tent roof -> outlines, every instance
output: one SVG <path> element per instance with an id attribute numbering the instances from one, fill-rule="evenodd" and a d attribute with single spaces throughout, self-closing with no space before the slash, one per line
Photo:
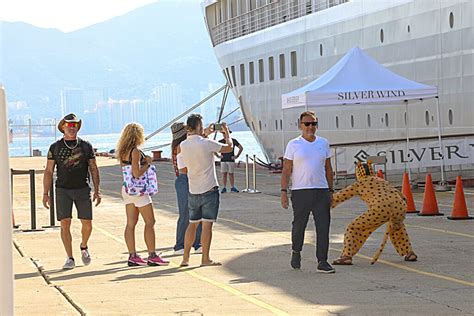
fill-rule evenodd
<path id="1" fill-rule="evenodd" d="M 288 108 L 302 106 L 340 105 L 344 104 L 367 103 L 381 103 L 392 102 L 414 99 L 422 99 L 436 97 L 438 92 L 436 87 L 423 84 L 410 80 L 394 73 L 378 63 L 373 59 L 362 51 L 359 47 L 354 47 L 332 67 L 317 79 L 300 88 L 286 94 L 282 95 L 282 108 Z"/>

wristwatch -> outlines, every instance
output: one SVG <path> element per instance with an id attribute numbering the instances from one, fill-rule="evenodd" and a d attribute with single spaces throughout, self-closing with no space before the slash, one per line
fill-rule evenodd
<path id="1" fill-rule="evenodd" d="M 282 187 L 281 192 L 288 192 L 288 190 L 283 188 Z"/>

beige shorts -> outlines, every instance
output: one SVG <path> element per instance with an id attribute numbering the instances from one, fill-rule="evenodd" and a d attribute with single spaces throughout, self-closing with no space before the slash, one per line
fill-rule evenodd
<path id="1" fill-rule="evenodd" d="M 139 207 L 143 207 L 147 205 L 152 203 L 152 201 L 151 196 L 146 195 L 142 196 L 132 196 L 127 194 L 123 185 L 122 187 L 122 197 L 124 201 L 125 205 L 130 204 L 132 204 L 139 208 Z"/>
<path id="2" fill-rule="evenodd" d="M 234 173 L 235 166 L 235 162 L 221 162 L 221 173 Z"/>

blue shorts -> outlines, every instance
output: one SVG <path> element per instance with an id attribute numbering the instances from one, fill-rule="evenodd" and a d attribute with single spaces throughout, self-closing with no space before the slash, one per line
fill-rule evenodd
<path id="1" fill-rule="evenodd" d="M 193 194 L 189 193 L 188 200 L 189 211 L 190 217 L 189 222 L 199 222 L 203 221 L 214 222 L 216 221 L 220 203 L 218 186 L 214 188 L 205 193 L 199 194 Z"/>

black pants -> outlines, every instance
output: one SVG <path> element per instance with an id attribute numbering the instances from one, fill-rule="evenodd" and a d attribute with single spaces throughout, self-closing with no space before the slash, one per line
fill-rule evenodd
<path id="1" fill-rule="evenodd" d="M 329 240 L 330 214 L 330 194 L 328 189 L 303 189 L 299 190 L 293 190 L 291 198 L 293 208 L 294 218 L 292 224 L 292 250 L 299 253 L 302 249 L 304 241 L 304 236 L 310 213 L 312 212 L 315 223 L 317 240 L 316 249 L 316 257 L 318 262 L 327 261 L 328 256 Z"/>

